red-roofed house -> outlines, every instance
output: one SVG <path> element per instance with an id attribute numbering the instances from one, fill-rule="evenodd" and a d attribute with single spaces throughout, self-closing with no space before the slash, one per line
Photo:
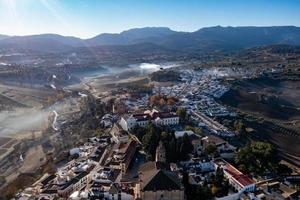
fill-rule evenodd
<path id="1" fill-rule="evenodd" d="M 234 187 L 239 193 L 246 192 L 250 192 L 255 190 L 255 182 L 250 178 L 246 175 L 245 175 L 233 166 L 224 160 L 220 159 L 218 159 L 214 161 L 215 166 L 216 170 L 218 166 L 219 167 L 223 169 L 224 175 L 229 181 L 230 185 Z"/>

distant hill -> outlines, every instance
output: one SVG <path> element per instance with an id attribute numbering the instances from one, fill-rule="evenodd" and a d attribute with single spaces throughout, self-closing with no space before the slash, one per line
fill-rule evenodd
<path id="1" fill-rule="evenodd" d="M 3 39 L 5 39 L 9 37 L 10 36 L 5 35 L 1 35 L 0 33 L 0 40 Z"/>
<path id="2" fill-rule="evenodd" d="M 204 51 L 225 50 L 233 50 L 258 46 L 278 44 L 300 45 L 300 28 L 292 26 L 266 27 L 225 27 L 217 26 L 215 27 L 203 28 L 197 31 L 189 33 L 185 32 L 179 32 L 173 31 L 167 28 L 149 28 L 133 29 L 117 34 L 103 34 L 91 39 L 87 40 L 89 44 L 97 46 L 102 45 L 125 45 L 143 42 L 154 43 L 170 49 L 183 50 L 200 50 Z"/>
<path id="3" fill-rule="evenodd" d="M 74 50 L 75 47 L 84 47 L 132 45 L 142 43 L 150 43 L 158 45 L 164 48 L 180 51 L 209 51 L 232 50 L 236 50 L 260 46 L 281 44 L 296 45 L 300 45 L 300 28 L 293 26 L 258 27 L 225 27 L 217 26 L 215 27 L 202 28 L 194 32 L 177 32 L 165 27 L 151 27 L 131 29 L 127 31 L 124 31 L 119 34 L 111 34 L 105 33 L 89 39 L 84 40 L 76 37 L 69 37 L 52 34 L 47 34 L 28 36 L 13 36 L 15 37 L 0 36 L 0 50 L 4 48 L 7 49 L 45 51 L 45 52 L 58 51 L 69 51 Z"/>
<path id="4" fill-rule="evenodd" d="M 81 46 L 83 45 L 83 41 L 79 38 L 78 38 L 71 36 L 64 36 L 56 34 L 40 34 L 42 35 L 27 36 L 27 38 L 29 38 L 33 40 L 38 39 L 44 39 L 51 40 L 62 43 L 65 45 L 74 46 Z M 26 36 L 25 37 L 26 39 Z"/>
<path id="5" fill-rule="evenodd" d="M 113 45 L 126 45 L 135 44 L 141 42 L 152 42 L 156 40 L 158 38 L 166 37 L 173 34 L 178 33 L 170 29 L 165 27 L 147 27 L 145 28 L 137 28 L 124 31 L 119 34 L 101 34 L 93 38 L 89 39 L 85 41 L 88 45 L 92 46 Z"/>
<path id="6" fill-rule="evenodd" d="M 223 50 L 234 50 L 258 46 L 278 44 L 300 45 L 300 28 L 291 26 L 273 27 L 222 27 L 218 26 L 216 27 L 203 28 L 195 32 L 187 33 L 175 34 L 162 40 L 158 41 L 161 45 L 166 47 L 175 49 L 192 50 L 210 51 Z"/>
<path id="7" fill-rule="evenodd" d="M 81 39 L 74 37 L 63 36 L 54 34 L 41 34 L 43 35 L 21 36 L 14 36 L 5 38 L 1 40 L 0 41 L 0 49 L 26 50 L 37 51 L 45 52 L 66 51 L 70 50 L 74 47 L 83 45 L 83 41 Z"/>

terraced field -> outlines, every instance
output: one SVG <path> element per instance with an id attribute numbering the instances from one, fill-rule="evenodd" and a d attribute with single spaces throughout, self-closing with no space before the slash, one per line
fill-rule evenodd
<path id="1" fill-rule="evenodd" d="M 273 80 L 266 78 L 257 79 L 246 81 L 238 81 L 234 82 L 232 87 L 230 91 L 223 95 L 221 101 L 226 104 L 247 113 L 251 113 L 260 116 L 264 118 L 276 119 L 285 122 L 289 122 L 293 121 L 294 123 L 298 124 L 300 119 L 300 81 L 285 81 Z"/>
<path id="2" fill-rule="evenodd" d="M 234 83 L 232 89 L 221 98 L 222 102 L 230 106 L 239 112 L 244 113 L 244 116 L 252 116 L 253 120 L 248 120 L 247 117 L 242 117 L 246 126 L 251 128 L 255 131 L 248 135 L 251 140 L 266 141 L 271 142 L 277 149 L 280 153 L 281 157 L 293 163 L 298 166 L 300 166 L 300 81 L 282 81 L 266 79 L 255 79 L 257 80 L 243 81 L 238 81 Z"/>

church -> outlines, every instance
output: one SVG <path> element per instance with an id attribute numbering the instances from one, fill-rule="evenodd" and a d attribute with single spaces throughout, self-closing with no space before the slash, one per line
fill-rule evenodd
<path id="1" fill-rule="evenodd" d="M 184 192 L 184 188 L 177 174 L 169 170 L 166 161 L 166 151 L 163 142 L 160 141 L 156 151 L 155 161 L 148 162 L 141 166 L 139 172 L 139 181 L 136 185 L 135 190 L 135 198 L 139 200 L 184 200 L 185 198 Z"/>

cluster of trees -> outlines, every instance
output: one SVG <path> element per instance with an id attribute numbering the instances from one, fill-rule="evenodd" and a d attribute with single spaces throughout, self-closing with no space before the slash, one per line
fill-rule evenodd
<path id="1" fill-rule="evenodd" d="M 149 100 L 149 102 L 150 106 L 154 106 L 163 107 L 167 105 L 170 106 L 174 105 L 177 101 L 178 103 L 178 99 L 172 96 L 167 96 L 159 94 L 158 94 L 151 96 Z"/>
<path id="2" fill-rule="evenodd" d="M 67 93 L 62 90 L 58 90 L 55 94 L 47 97 L 47 101 L 45 103 L 46 105 L 44 106 L 51 105 L 56 102 L 65 98 L 68 96 L 68 93 Z"/>
<path id="3" fill-rule="evenodd" d="M 113 98 L 105 102 L 101 101 L 101 99 L 97 99 L 89 95 L 82 104 L 82 110 L 85 110 L 87 114 L 95 117 L 96 118 L 101 118 L 104 114 L 112 112 L 113 106 L 115 102 L 115 99 Z"/>
<path id="4" fill-rule="evenodd" d="M 185 192 L 186 194 L 187 200 L 207 200 L 214 199 L 214 197 L 220 197 L 228 195 L 229 189 L 229 182 L 224 177 L 223 169 L 219 168 L 216 170 L 216 174 L 212 178 L 212 182 L 209 186 L 206 181 L 201 185 L 194 185 L 189 183 L 188 173 L 186 172 L 183 173 L 183 177 L 182 181 L 185 188 Z"/>
<path id="5" fill-rule="evenodd" d="M 188 159 L 188 154 L 192 152 L 193 150 L 193 145 L 192 145 L 188 135 L 186 133 L 184 136 L 177 139 L 175 137 L 173 133 L 169 133 L 163 132 L 162 135 L 162 141 L 164 142 L 166 150 L 167 161 L 170 162 L 176 162 Z"/>
<path id="6" fill-rule="evenodd" d="M 82 113 L 81 117 L 76 123 L 83 129 L 85 133 L 83 134 L 90 138 L 92 136 L 87 134 L 90 132 L 91 134 L 95 130 L 99 128 L 101 128 L 100 125 L 100 120 L 104 114 L 112 112 L 113 105 L 114 101 L 114 99 L 112 99 L 106 102 L 103 102 L 99 99 L 95 99 L 94 97 L 88 96 L 81 105 L 81 109 Z M 75 123 L 75 122 L 76 121 L 72 122 Z"/>
<path id="7" fill-rule="evenodd" d="M 175 81 L 179 81 L 181 80 L 180 75 L 178 72 L 171 70 L 172 71 L 162 70 L 160 71 L 158 71 L 151 74 L 150 77 L 152 81 L 162 82 Z"/>
<path id="8" fill-rule="evenodd" d="M 55 163 L 53 159 L 51 158 L 50 160 L 49 158 L 43 167 L 43 174 L 47 173 L 52 174 L 54 174 L 56 171 Z"/>
<path id="9" fill-rule="evenodd" d="M 203 131 L 203 129 L 201 128 L 188 125 L 186 125 L 184 129 L 186 131 L 192 131 L 196 134 L 202 136 L 204 136 Z"/>
<path id="10" fill-rule="evenodd" d="M 143 94 L 151 94 L 152 92 L 153 86 L 154 85 L 150 84 L 145 83 L 147 84 L 140 83 L 142 84 L 136 83 L 135 84 L 129 85 L 127 87 L 128 92 L 133 96 L 135 97 L 139 97 Z"/>
<path id="11" fill-rule="evenodd" d="M 111 99 L 105 102 L 101 101 L 101 99 L 97 99 L 90 95 L 86 96 L 88 97 L 82 99 L 80 103 L 80 111 L 81 109 L 80 118 L 75 119 L 67 125 L 64 126 L 67 128 L 61 129 L 61 135 L 63 138 L 68 137 L 73 137 L 73 143 L 71 144 L 71 140 L 64 140 L 63 145 L 72 145 L 78 144 L 78 142 L 84 142 L 80 139 L 86 139 L 90 137 L 96 136 L 100 136 L 102 127 L 100 123 L 101 118 L 107 113 L 111 113 L 113 109 L 113 106 L 116 101 L 115 99 Z M 70 136 L 69 132 L 74 133 Z M 68 148 L 67 146 L 64 147 Z"/>
<path id="12" fill-rule="evenodd" d="M 242 120 L 244 119 L 240 119 L 232 120 L 227 118 L 221 117 L 217 119 L 219 120 L 218 121 L 226 127 L 229 127 L 231 130 L 236 132 L 239 136 L 243 136 L 247 133 L 246 126 L 246 121 Z"/>
<path id="13" fill-rule="evenodd" d="M 244 148 L 240 149 L 236 156 L 235 160 L 239 167 L 239 169 L 245 173 L 252 173 L 260 175 L 264 175 L 267 173 L 271 173 L 279 175 L 287 174 L 290 172 L 288 167 L 282 166 L 284 165 L 279 164 L 278 153 L 275 149 L 270 143 L 262 142 L 253 142 L 253 143 L 246 145 Z"/>
<path id="14" fill-rule="evenodd" d="M 233 61 L 232 60 L 231 65 L 236 66 L 241 66 L 242 65 L 241 62 L 235 62 Z"/>
<path id="15" fill-rule="evenodd" d="M 202 186 L 198 185 L 193 185 L 189 183 L 188 173 L 184 172 L 183 175 L 182 183 L 183 183 L 187 200 L 209 200 L 213 199 L 213 196 L 211 188 L 205 182 Z"/>
<path id="16" fill-rule="evenodd" d="M 127 110 L 125 102 L 118 100 L 117 99 L 114 103 L 114 112 L 119 114 L 123 114 L 126 113 Z"/>
<path id="17" fill-rule="evenodd" d="M 241 135 L 245 134 L 246 132 L 246 128 L 242 120 L 237 120 L 239 121 L 235 121 L 234 124 L 234 128 L 237 133 Z"/>
<path id="18" fill-rule="evenodd" d="M 38 173 L 36 174 L 21 174 L 21 175 L 17 177 L 17 179 L 12 182 L 2 190 L 2 192 L 0 195 L 0 199 L 13 199 L 17 193 L 21 189 L 23 190 L 24 188 L 29 186 L 29 185 L 33 184 L 36 179 L 39 178 L 36 176 L 41 175 Z"/>
<path id="19" fill-rule="evenodd" d="M 229 189 L 229 181 L 224 178 L 224 174 L 223 169 L 222 169 L 218 167 L 216 171 L 216 173 L 213 182 L 211 190 L 213 196 L 219 197 L 226 196 L 228 195 Z"/>
<path id="20" fill-rule="evenodd" d="M 174 133 L 167 128 L 165 127 L 160 127 L 153 125 L 155 124 L 149 123 L 145 128 L 141 127 L 135 127 L 134 131 L 133 132 L 143 144 L 144 149 L 147 155 L 147 159 L 150 160 L 154 160 L 157 146 L 158 146 L 160 140 L 162 140 L 166 149 L 166 152 L 167 162 L 175 162 L 183 160 L 185 160 L 188 158 L 188 154 L 192 152 L 193 151 L 193 147 L 189 138 L 188 135 L 184 135 L 183 137 L 176 139 Z"/>
<path id="21" fill-rule="evenodd" d="M 219 152 L 216 146 L 215 145 L 211 145 L 211 144 L 207 146 L 206 147 L 204 150 L 204 154 L 206 154 L 208 156 L 215 158 L 219 156 Z"/>

